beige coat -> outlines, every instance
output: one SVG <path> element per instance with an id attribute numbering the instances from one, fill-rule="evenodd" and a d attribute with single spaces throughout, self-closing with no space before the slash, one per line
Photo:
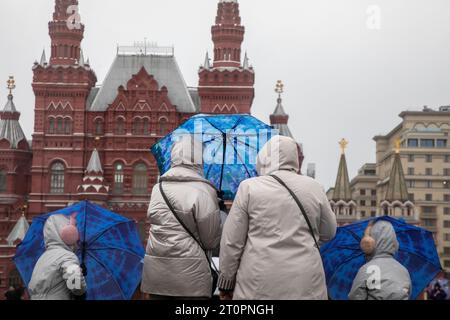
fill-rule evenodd
<path id="1" fill-rule="evenodd" d="M 159 189 L 159 184 L 154 187 L 148 212 L 148 216 L 151 226 L 144 264 L 142 287 L 142 291 L 149 294 L 176 297 L 210 297 L 212 290 L 212 278 L 210 269 L 204 253 L 198 245 L 179 223 L 164 201 Z M 212 250 L 219 246 L 221 234 L 221 221 L 216 190 L 203 177 L 202 164 L 196 164 L 192 155 L 187 152 L 189 145 L 193 144 L 201 162 L 201 143 L 193 142 L 191 136 L 187 136 L 175 144 L 172 151 L 172 167 L 162 178 L 164 191 L 183 222 L 196 236 L 207 250 Z"/>
<path id="2" fill-rule="evenodd" d="M 231 211 L 224 227 L 221 244 L 220 265 L 221 274 L 218 288 L 225 290 L 234 290 L 234 300 L 246 299 L 257 300 L 280 299 L 290 300 L 305 299 L 327 299 L 327 291 L 324 270 L 319 252 L 309 231 L 307 224 L 294 200 L 285 188 L 269 175 L 274 174 L 281 178 L 295 193 L 303 204 L 313 227 L 317 239 L 321 243 L 331 240 L 335 235 L 337 225 L 335 216 L 331 209 L 323 188 L 313 179 L 299 175 L 298 147 L 295 141 L 287 137 L 276 136 L 265 145 L 258 156 L 257 167 L 260 177 L 247 180 L 241 183 Z"/>

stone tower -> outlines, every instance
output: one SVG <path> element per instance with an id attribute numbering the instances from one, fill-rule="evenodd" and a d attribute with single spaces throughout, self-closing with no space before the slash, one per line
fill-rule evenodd
<path id="1" fill-rule="evenodd" d="M 35 96 L 35 121 L 33 138 L 32 191 L 30 198 L 30 211 L 31 215 L 52 211 L 52 205 L 58 206 L 74 199 L 70 194 L 81 182 L 85 165 L 83 153 L 86 141 L 86 101 L 97 80 L 94 72 L 84 58 L 81 47 L 84 31 L 84 25 L 80 22 L 77 0 L 55 0 L 55 7 L 53 15 L 53 20 L 49 22 L 49 33 L 51 40 L 51 53 L 50 62 L 46 61 L 45 50 L 39 63 L 35 62 L 33 69 L 33 81 L 32 85 Z"/>
<path id="2" fill-rule="evenodd" d="M 247 54 L 246 53 L 242 62 L 242 51 L 241 47 L 244 39 L 245 27 L 241 25 L 241 19 L 239 9 L 239 4 L 237 0 L 219 0 L 216 22 L 212 29 L 212 38 L 214 45 L 213 63 L 210 62 L 209 54 L 207 52 L 204 64 L 200 67 L 199 74 L 199 86 L 198 90 L 201 103 L 201 113 L 214 113 L 229 114 L 233 113 L 250 114 L 255 92 L 254 94 L 255 73 L 249 62 Z"/>

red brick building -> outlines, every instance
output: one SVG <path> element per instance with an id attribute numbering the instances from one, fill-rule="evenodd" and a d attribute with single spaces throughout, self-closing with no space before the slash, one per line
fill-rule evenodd
<path id="1" fill-rule="evenodd" d="M 144 239 L 146 227 L 146 212 L 152 188 L 159 174 L 156 163 L 149 150 L 154 143 L 196 113 L 250 113 L 254 97 L 255 74 L 246 54 L 242 62 L 241 45 L 244 39 L 245 28 L 241 24 L 238 0 L 220 0 L 215 24 L 212 28 L 212 38 L 214 45 L 214 60 L 211 64 L 207 53 L 204 65 L 199 69 L 199 88 L 188 87 L 180 71 L 172 48 L 151 47 L 146 44 L 130 47 L 120 47 L 108 73 L 101 85 L 97 85 L 97 77 L 91 65 L 85 59 L 81 48 L 85 26 L 74 21 L 72 9 L 79 4 L 77 0 L 55 0 L 54 19 L 48 23 L 51 42 L 51 54 L 48 62 L 44 51 L 39 62 L 34 63 L 32 85 L 35 96 L 35 119 L 32 143 L 27 141 L 19 123 L 19 117 L 10 92 L 5 109 L 0 115 L 0 300 L 6 288 L 18 282 L 18 276 L 11 259 L 17 242 L 21 240 L 34 216 L 62 208 L 81 199 L 88 199 L 135 220 Z M 278 123 L 288 124 L 284 114 Z M 14 83 L 10 81 L 9 86 L 12 91 Z"/>

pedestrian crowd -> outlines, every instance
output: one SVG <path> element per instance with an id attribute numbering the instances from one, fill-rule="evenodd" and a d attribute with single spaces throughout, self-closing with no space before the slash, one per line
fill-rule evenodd
<path id="1" fill-rule="evenodd" d="M 220 193 L 203 175 L 203 166 L 193 154 L 202 151 L 202 143 L 190 135 L 186 135 L 173 145 L 171 156 L 171 168 L 160 180 L 153 190 L 148 210 L 150 228 L 142 274 L 141 290 L 152 300 L 182 300 L 211 299 L 217 288 L 221 300 L 326 300 L 328 296 L 325 273 L 319 247 L 334 238 L 337 230 L 336 218 L 322 186 L 313 179 L 300 174 L 299 146 L 292 138 L 274 136 L 259 152 L 256 165 L 258 176 L 241 182 L 229 213 L 219 197 Z M 36 264 L 28 290 L 32 299 L 71 299 L 75 296 L 82 296 L 87 288 L 82 268 L 74 252 L 78 236 L 71 217 L 56 216 L 48 218 L 44 230 L 46 251 Z M 369 225 L 361 242 L 361 249 L 365 255 L 367 263 L 359 270 L 348 298 L 352 300 L 406 300 L 410 298 L 411 280 L 407 269 L 393 258 L 399 247 L 394 227 L 387 221 L 380 221 Z M 215 266 L 212 253 L 220 247 L 219 265 Z M 68 277 L 75 277 L 77 286 L 68 285 Z"/>

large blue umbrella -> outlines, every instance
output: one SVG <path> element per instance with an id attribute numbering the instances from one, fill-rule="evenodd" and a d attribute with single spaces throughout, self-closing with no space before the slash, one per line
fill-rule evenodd
<path id="1" fill-rule="evenodd" d="M 417 299 L 418 297 L 428 285 L 442 270 L 432 233 L 424 229 L 407 224 L 405 221 L 386 216 L 367 220 L 338 228 L 335 239 L 322 246 L 321 250 L 326 276 L 329 294 L 332 299 L 339 300 L 347 300 L 354 279 L 358 271 L 366 262 L 365 256 L 360 247 L 360 242 L 366 228 L 370 221 L 385 220 L 391 223 L 395 230 L 399 244 L 399 251 L 394 258 L 407 268 L 410 274 L 412 282 L 412 288 L 411 299 Z"/>
<path id="2" fill-rule="evenodd" d="M 89 202 L 84 201 L 58 211 L 35 217 L 22 243 L 18 246 L 14 260 L 17 268 L 24 282 L 28 286 L 31 279 L 33 270 L 38 260 L 45 250 L 43 230 L 46 222 L 50 216 L 58 214 L 69 216 L 77 212 L 77 227 L 80 233 L 80 247 L 77 253 L 81 262 L 86 266 L 87 272 L 86 278 L 87 284 L 87 300 L 127 300 L 132 298 L 141 280 L 144 256 L 145 252 L 134 221 L 128 219 Z"/>
<path id="3" fill-rule="evenodd" d="M 162 139 L 151 148 L 151 150 L 157 161 L 161 175 L 167 172 L 171 165 L 171 150 L 174 143 L 181 135 L 192 134 L 199 140 L 203 142 L 204 152 L 203 156 L 205 177 L 219 189 L 224 192 L 224 200 L 230 200 L 234 198 L 241 181 L 256 176 L 256 158 L 259 151 L 271 137 L 278 134 L 272 127 L 249 115 L 198 115 L 189 119 L 173 132 Z"/>

